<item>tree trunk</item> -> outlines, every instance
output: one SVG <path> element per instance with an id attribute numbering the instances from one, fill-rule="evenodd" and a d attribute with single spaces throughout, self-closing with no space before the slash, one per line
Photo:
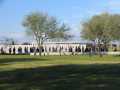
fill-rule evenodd
<path id="1" fill-rule="evenodd" d="M 38 44 L 39 50 L 39 55 L 42 56 L 42 49 L 43 43 L 43 39 L 39 39 L 39 46 Z"/>
<path id="2" fill-rule="evenodd" d="M 42 53 L 41 44 L 39 47 L 39 54 L 41 57 Z"/>
<path id="3" fill-rule="evenodd" d="M 41 39 L 39 37 L 39 46 L 38 44 L 39 52 L 40 57 L 42 55 L 41 44 L 42 46 Z"/>
<path id="4" fill-rule="evenodd" d="M 101 58 L 102 55 L 101 54 L 101 47 L 99 43 L 98 46 L 98 54 Z"/>
<path id="5" fill-rule="evenodd" d="M 103 56 L 101 50 L 101 44 L 99 40 L 98 43 L 98 53 L 101 58 Z"/>
<path id="6" fill-rule="evenodd" d="M 105 52 L 108 52 L 108 49 L 109 47 L 107 43 L 104 43 Z"/>

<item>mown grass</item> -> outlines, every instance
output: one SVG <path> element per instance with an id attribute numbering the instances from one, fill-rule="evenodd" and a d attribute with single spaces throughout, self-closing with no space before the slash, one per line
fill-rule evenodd
<path id="1" fill-rule="evenodd" d="M 9 56 L 5 55 L 7 56 L 0 56 L 0 90 L 120 90 L 120 57 L 118 56 L 105 56 L 101 58 L 98 56 L 90 56 L 92 57 L 86 56 L 41 56 L 43 57 L 35 56 L 20 55 L 14 56 Z"/>

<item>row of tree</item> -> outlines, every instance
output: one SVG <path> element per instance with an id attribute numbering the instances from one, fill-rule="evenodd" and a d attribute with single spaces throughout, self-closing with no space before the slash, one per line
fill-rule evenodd
<path id="1" fill-rule="evenodd" d="M 103 14 L 93 16 L 91 19 L 83 23 L 82 26 L 83 26 L 81 34 L 82 38 L 93 41 L 96 41 L 97 40 L 98 47 L 99 49 L 99 53 L 102 46 L 103 47 L 104 44 L 104 48 L 107 50 L 108 50 L 110 42 L 115 40 L 119 41 L 120 39 L 120 15 L 118 14 L 113 14 L 105 13 L 101 13 Z"/>
<path id="2" fill-rule="evenodd" d="M 35 36 L 34 37 L 38 45 L 39 49 L 39 53 L 41 56 L 42 48 L 41 50 L 44 41 L 49 38 L 50 39 L 54 39 L 52 38 L 59 39 L 67 39 L 71 37 L 68 33 L 68 32 L 70 29 L 66 24 L 62 23 L 62 24 L 58 22 L 56 18 L 51 16 L 48 16 L 48 14 L 36 12 L 35 13 L 31 13 L 31 14 L 26 16 L 24 21 L 23 24 L 23 25 L 26 29 L 26 33 L 29 35 Z"/>
<path id="3" fill-rule="evenodd" d="M 111 42 L 109 41 L 118 40 L 120 39 L 120 15 L 118 14 L 112 14 L 106 13 L 102 13 L 102 14 L 94 16 L 89 20 L 83 23 L 83 28 L 81 34 L 83 38 L 89 40 L 93 40 L 98 39 L 99 43 L 100 41 L 105 44 Z"/>
<path id="4" fill-rule="evenodd" d="M 47 14 L 39 12 L 35 12 L 26 16 L 24 20 L 23 25 L 26 29 L 27 34 L 30 35 L 34 36 L 40 50 L 39 54 L 41 55 L 41 48 L 43 43 L 47 38 L 51 39 L 55 38 L 60 39 L 67 39 L 71 38 L 71 35 L 68 34 L 68 31 L 71 29 L 65 24 L 60 24 L 55 17 L 50 16 Z M 105 48 L 109 48 L 107 47 L 110 42 L 111 41 L 115 40 L 119 40 L 120 38 L 120 16 L 119 14 L 115 14 L 103 13 L 102 14 L 93 16 L 93 17 L 82 24 L 82 28 L 81 35 L 83 39 L 85 39 L 93 41 L 97 40 L 97 42 L 100 49 L 101 42 L 103 44 Z"/>

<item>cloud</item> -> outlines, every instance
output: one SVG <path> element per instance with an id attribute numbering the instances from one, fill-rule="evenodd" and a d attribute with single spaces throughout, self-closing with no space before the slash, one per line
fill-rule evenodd
<path id="1" fill-rule="evenodd" d="M 109 1 L 108 4 L 109 7 L 112 8 L 120 8 L 120 1 Z"/>
<path id="2" fill-rule="evenodd" d="M 103 12 L 107 12 L 114 13 L 114 12 L 119 13 L 120 11 L 120 0 L 107 0 L 104 2 L 103 0 L 101 4 L 100 2 L 98 9 L 97 7 L 95 8 L 88 8 L 88 10 L 86 10 L 86 14 L 87 12 L 89 16 L 91 16 L 103 13 Z"/>
<path id="3" fill-rule="evenodd" d="M 113 1 L 113 0 L 110 1 L 109 0 L 105 7 L 107 11 L 108 10 L 110 12 L 119 12 L 120 8 L 120 1 L 116 0 Z"/>
<path id="4" fill-rule="evenodd" d="M 10 37 L 19 38 L 23 36 L 25 34 L 21 32 L 0 32 L 0 36 L 3 37 Z"/>
<path id="5" fill-rule="evenodd" d="M 101 14 L 103 11 L 104 13 L 104 10 L 98 11 L 93 10 L 89 10 L 85 12 L 90 16 Z"/>
<path id="6" fill-rule="evenodd" d="M 24 32 L 0 32 L 0 40 L 4 40 L 6 38 L 11 38 L 18 41 L 19 42 L 21 42 L 30 41 L 30 37 L 27 37 Z"/>

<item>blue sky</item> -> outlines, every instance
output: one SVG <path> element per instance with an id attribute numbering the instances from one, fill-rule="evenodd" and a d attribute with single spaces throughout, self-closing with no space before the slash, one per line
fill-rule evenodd
<path id="1" fill-rule="evenodd" d="M 61 22 L 64 22 L 71 26 L 72 30 L 71 29 L 71 33 L 75 35 L 77 39 L 79 39 L 79 35 L 80 27 L 81 29 L 80 23 L 88 19 L 92 16 L 96 14 L 99 14 L 103 12 L 118 13 L 120 13 L 120 0 L 3 0 L 5 1 L 0 4 L 0 37 L 10 37 L 14 38 L 18 40 L 25 40 L 26 36 L 24 32 L 25 32 L 25 30 L 22 26 L 22 22 L 25 16 L 26 15 L 27 15 L 31 12 L 38 11 L 43 12 L 47 12 L 49 15 L 54 16 Z"/>

